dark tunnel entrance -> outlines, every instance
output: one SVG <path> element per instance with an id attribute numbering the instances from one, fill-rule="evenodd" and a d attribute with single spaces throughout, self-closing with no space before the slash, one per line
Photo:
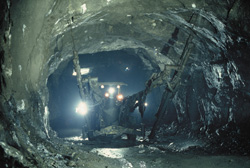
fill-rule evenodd
<path id="1" fill-rule="evenodd" d="M 124 97 L 130 96 L 144 89 L 145 89 L 145 83 L 153 72 L 147 68 L 139 57 L 120 49 L 119 51 L 103 52 L 92 54 L 79 55 L 79 59 L 81 68 L 89 68 L 89 73 L 81 76 L 84 78 L 98 78 L 98 83 L 107 83 L 120 82 L 126 84 L 121 86 L 120 91 Z M 50 112 L 50 127 L 57 132 L 59 137 L 78 136 L 81 134 L 81 130 L 83 123 L 83 116 L 76 113 L 77 106 L 81 100 L 77 84 L 76 76 L 73 76 L 73 71 L 74 67 L 72 59 L 62 63 L 56 71 L 49 77 L 47 85 L 49 90 L 49 101 L 48 105 Z M 145 117 L 142 119 L 149 125 L 153 123 L 154 119 L 154 114 L 157 109 L 160 99 L 159 93 L 161 93 L 161 87 L 149 94 L 147 101 L 148 107 L 145 112 Z M 138 109 L 135 110 L 132 115 L 139 124 L 141 122 L 141 118 Z M 103 98 L 110 85 L 104 86 L 106 87 L 100 85 L 99 88 L 103 87 Z"/>

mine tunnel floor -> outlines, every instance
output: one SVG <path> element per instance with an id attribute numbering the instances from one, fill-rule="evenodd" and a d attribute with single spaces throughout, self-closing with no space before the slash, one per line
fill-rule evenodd
<path id="1" fill-rule="evenodd" d="M 250 167 L 250 160 L 249 156 L 230 155 L 224 154 L 224 155 L 213 153 L 208 153 L 203 150 L 206 144 L 202 140 L 182 135 L 172 136 L 152 142 L 146 139 L 142 140 L 143 137 L 137 136 L 136 141 L 129 140 L 123 137 L 114 139 L 112 138 L 103 138 L 93 141 L 83 140 L 80 135 L 80 130 L 72 130 L 78 136 L 72 136 L 69 134 L 70 130 L 65 130 L 60 133 L 64 132 L 64 136 L 61 140 L 68 151 L 61 151 L 68 153 L 66 159 L 69 166 L 76 167 L 85 167 L 92 164 L 95 167 L 102 167 L 107 168 L 114 167 L 133 168 L 131 167 L 140 168 L 149 168 L 153 167 L 158 168 L 169 167 L 174 168 L 178 167 L 195 168 L 205 168 L 218 167 L 223 168 Z M 96 153 L 100 158 L 96 160 Z"/>

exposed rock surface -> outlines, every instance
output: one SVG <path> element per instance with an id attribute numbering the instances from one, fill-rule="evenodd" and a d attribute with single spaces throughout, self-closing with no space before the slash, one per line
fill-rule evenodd
<path id="1" fill-rule="evenodd" d="M 121 167 L 125 163 L 112 159 L 107 159 L 84 150 L 58 140 L 54 131 L 49 128 L 49 115 L 54 112 L 48 109 L 49 94 L 47 86 L 48 77 L 61 65 L 72 58 L 73 36 L 76 49 L 79 54 L 94 53 L 104 51 L 125 50 L 138 55 L 148 70 L 158 69 L 162 71 L 167 64 L 176 65 L 181 58 L 187 39 L 192 36 L 192 47 L 189 59 L 184 68 L 178 88 L 171 99 L 166 100 L 167 110 L 161 123 L 171 124 L 174 120 L 179 125 L 188 125 L 186 133 L 193 132 L 210 138 L 211 142 L 226 148 L 232 143 L 225 143 L 225 138 L 231 138 L 234 145 L 233 149 L 248 155 L 247 150 L 240 151 L 243 145 L 249 151 L 250 85 L 249 57 L 250 39 L 250 20 L 249 16 L 250 6 L 248 0 L 231 0 L 220 2 L 213 0 L 160 0 L 156 1 L 148 0 L 83 0 L 74 0 L 18 1 L 5 0 L 0 2 L 0 30 L 1 45 L 0 52 L 0 91 L 1 97 L 0 112 L 0 163 L 6 167 L 101 167 Z M 140 162 L 140 167 L 145 167 L 144 162 Z M 162 85 L 166 88 L 166 82 Z"/>

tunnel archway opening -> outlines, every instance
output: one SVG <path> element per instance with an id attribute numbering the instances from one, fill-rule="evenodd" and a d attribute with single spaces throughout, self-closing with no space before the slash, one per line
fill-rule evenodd
<path id="1" fill-rule="evenodd" d="M 118 82 L 126 84 L 120 86 L 119 91 L 125 98 L 145 89 L 145 83 L 152 74 L 152 70 L 150 69 L 144 64 L 139 56 L 125 50 L 119 50 L 115 51 L 102 52 L 91 54 L 80 54 L 79 56 L 80 68 L 89 68 L 89 73 L 85 75 L 82 75 L 82 78 L 97 78 L 99 83 L 113 83 Z M 69 59 L 61 63 L 59 67 L 49 76 L 47 85 L 49 92 L 49 100 L 48 105 L 50 112 L 50 127 L 57 132 L 59 137 L 78 136 L 81 134 L 81 130 L 83 123 L 83 116 L 76 113 L 76 108 L 81 100 L 77 83 L 76 76 L 73 75 L 74 71 L 73 59 Z M 152 117 L 157 109 L 158 102 L 154 100 L 152 95 L 148 100 L 149 108 L 145 111 L 146 117 L 144 120 L 153 123 Z M 142 121 L 138 109 L 136 109 L 132 115 L 137 121 L 138 123 Z M 105 98 L 105 92 L 109 89 L 109 84 L 103 88 L 100 87 Z M 96 110 L 98 109 L 92 107 L 92 111 Z M 161 92 L 159 90 L 155 92 Z"/>

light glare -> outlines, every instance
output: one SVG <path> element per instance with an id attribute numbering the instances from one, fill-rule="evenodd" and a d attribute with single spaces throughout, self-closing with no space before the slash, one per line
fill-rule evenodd
<path id="1" fill-rule="evenodd" d="M 90 68 L 81 68 L 80 71 L 81 75 L 85 75 L 89 73 L 90 72 Z M 73 69 L 73 73 L 72 74 L 73 76 L 77 76 L 77 71 L 76 73 L 75 69 Z"/>
<path id="2" fill-rule="evenodd" d="M 77 74 L 74 70 L 72 74 L 74 76 L 76 76 Z"/>
<path id="3" fill-rule="evenodd" d="M 79 104 L 76 108 L 76 113 L 80 114 L 81 115 L 86 115 L 88 111 L 87 104 L 84 102 L 83 102 L 79 103 Z"/>
<path id="4" fill-rule="evenodd" d="M 109 93 L 106 92 L 105 95 L 105 97 L 109 98 L 108 97 L 110 96 Z"/>
<path id="5" fill-rule="evenodd" d="M 122 94 L 118 94 L 117 96 L 117 100 L 120 101 L 122 101 L 124 97 Z"/>
<path id="6" fill-rule="evenodd" d="M 108 91 L 111 95 L 112 94 L 115 92 L 115 89 L 112 87 L 110 87 Z"/>

